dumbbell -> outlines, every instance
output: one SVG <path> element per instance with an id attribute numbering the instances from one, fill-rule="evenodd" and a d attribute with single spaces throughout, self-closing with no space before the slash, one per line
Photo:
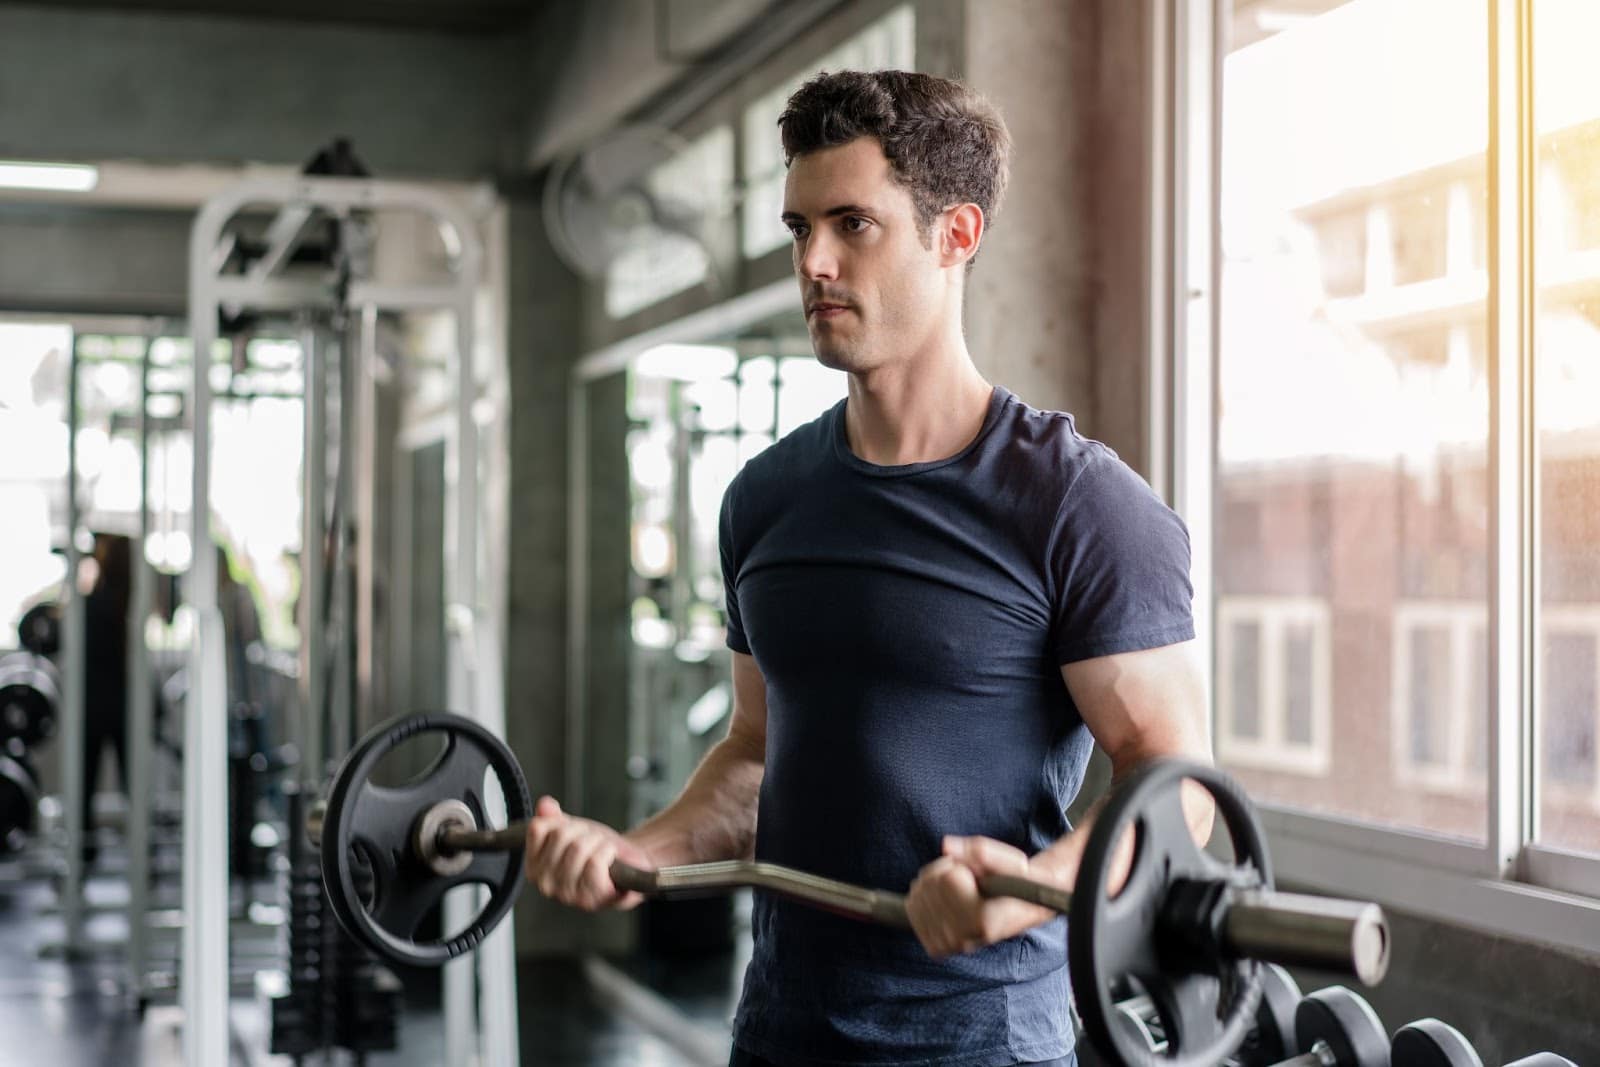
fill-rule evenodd
<path id="1" fill-rule="evenodd" d="M 1268 1067 L 1289 1058 L 1297 1051 L 1296 1034 L 1296 1012 L 1303 998 L 1300 988 L 1288 971 L 1275 963 L 1264 967 L 1261 1002 L 1256 1009 L 1256 1025 L 1234 1057 L 1235 1067 Z"/>
<path id="2" fill-rule="evenodd" d="M 1262 995 L 1255 1011 L 1255 1023 L 1234 1055 L 1226 1061 L 1227 1067 L 1272 1067 L 1296 1054 L 1295 1012 L 1303 997 L 1298 985 L 1286 969 L 1277 964 L 1269 963 L 1261 967 Z M 1139 986 L 1132 994 L 1117 1002 L 1115 1023 L 1130 1041 L 1144 1040 L 1152 1052 L 1159 1053 L 1166 1049 L 1165 1030 L 1155 1005 Z"/>
<path id="3" fill-rule="evenodd" d="M 1265 985 L 1275 988 L 1278 1003 L 1272 1007 L 1258 1007 L 1256 1028 L 1235 1056 L 1225 1061 L 1228 1067 L 1390 1067 L 1390 1039 L 1378 1016 L 1365 999 L 1343 986 L 1328 987 L 1297 1000 L 1292 1013 L 1292 1029 L 1286 1029 L 1280 1014 L 1284 996 L 1297 988 L 1288 973 L 1269 965 Z M 1148 997 L 1137 996 L 1118 1003 L 1117 1023 L 1128 1040 L 1143 1040 L 1151 1053 L 1161 1054 L 1166 1047 L 1160 1022 L 1149 1009 Z"/>
<path id="4" fill-rule="evenodd" d="M 60 691 L 54 666 L 47 659 L 22 650 L 0 658 L 0 738 L 16 737 L 29 746 L 36 745 L 54 733 L 60 704 Z"/>
<path id="5" fill-rule="evenodd" d="M 21 648 L 42 656 L 54 656 L 61 648 L 61 610 L 59 605 L 53 602 L 42 602 L 28 609 L 18 622 L 18 635 Z"/>
<path id="6" fill-rule="evenodd" d="M 1472 1045 L 1457 1029 L 1435 1018 L 1424 1018 L 1402 1027 L 1394 1033 L 1391 1045 L 1391 1062 L 1396 1067 L 1482 1067 L 1482 1060 Z"/>
<path id="7" fill-rule="evenodd" d="M 1281 1063 L 1277 1067 L 1390 1067 L 1390 1053 L 1388 1033 L 1376 1013 L 1365 999 L 1343 986 L 1332 986 L 1314 992 L 1301 1001 L 1295 1012 L 1296 1039 L 1300 1054 Z"/>
<path id="8" fill-rule="evenodd" d="M 0 855 L 15 853 L 23 848 L 34 829 L 39 799 L 39 782 L 23 747 L 16 738 L 7 740 L 0 754 Z"/>
<path id="9" fill-rule="evenodd" d="M 1481 1058 L 1469 1041 L 1459 1030 L 1437 1019 L 1427 1018 L 1406 1025 L 1395 1033 L 1391 1048 L 1391 1067 L 1483 1067 Z M 1506 1067 L 1577 1067 L 1573 1062 L 1546 1050 L 1515 1061 Z"/>

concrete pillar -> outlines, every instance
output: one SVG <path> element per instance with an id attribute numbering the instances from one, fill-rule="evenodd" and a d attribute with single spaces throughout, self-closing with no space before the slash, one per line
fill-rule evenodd
<path id="1" fill-rule="evenodd" d="M 505 677 L 507 737 L 536 795 L 550 793 L 566 802 L 563 777 L 567 583 L 566 574 L 567 386 L 570 363 L 581 349 L 582 284 L 555 257 L 545 237 L 537 189 L 526 193 L 507 191 L 508 319 L 508 358 L 510 382 L 510 470 Z M 568 913 L 529 893 L 516 909 L 518 951 L 524 954 L 571 950 L 573 924 Z"/>
<path id="2" fill-rule="evenodd" d="M 1014 141 L 1010 190 L 969 280 L 966 315 L 968 343 L 982 372 L 1035 406 L 1073 412 L 1082 431 L 1108 443 L 1136 469 L 1143 468 L 1145 327 L 1148 163 L 1146 17 L 1144 4 L 1107 0 L 1014 0 L 1003 5 L 967 0 L 964 78 L 1002 109 Z"/>

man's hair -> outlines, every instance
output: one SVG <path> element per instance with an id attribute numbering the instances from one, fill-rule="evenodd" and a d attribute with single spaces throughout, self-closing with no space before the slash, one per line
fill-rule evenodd
<path id="1" fill-rule="evenodd" d="M 948 206 L 971 202 L 982 210 L 986 227 L 993 224 L 1009 178 L 1010 135 L 1000 114 L 982 95 L 959 82 L 921 73 L 884 70 L 821 73 L 807 81 L 790 97 L 778 123 L 787 167 L 797 156 L 871 136 L 879 142 L 897 183 L 909 191 L 915 210 L 919 235 L 926 246 L 934 218 Z"/>

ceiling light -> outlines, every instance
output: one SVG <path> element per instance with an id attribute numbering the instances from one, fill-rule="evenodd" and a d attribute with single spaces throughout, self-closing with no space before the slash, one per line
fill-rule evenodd
<path id="1" fill-rule="evenodd" d="M 93 189 L 98 181 L 98 167 L 86 165 L 9 161 L 0 161 L 0 187 L 22 189 L 61 191 L 88 191 Z"/>
<path id="2" fill-rule="evenodd" d="M 666 378 L 689 382 L 726 378 L 734 373 L 738 365 L 737 353 L 731 348 L 721 346 L 681 344 L 662 344 L 651 348 L 640 354 L 634 365 L 635 372 L 641 377 L 654 378 Z"/>

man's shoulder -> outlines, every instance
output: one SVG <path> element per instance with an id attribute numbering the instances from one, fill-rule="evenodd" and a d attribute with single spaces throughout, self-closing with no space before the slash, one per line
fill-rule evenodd
<path id="1" fill-rule="evenodd" d="M 728 495 L 746 498 L 765 495 L 773 492 L 788 493 L 795 488 L 797 481 L 816 473 L 832 453 L 833 422 L 839 408 L 838 404 L 809 422 L 796 428 L 756 454 L 744 463 L 729 485 Z"/>
<path id="2" fill-rule="evenodd" d="M 1122 463 L 1115 451 L 1104 443 L 1084 435 L 1078 428 L 1076 417 L 1070 412 L 1035 407 L 1013 394 L 1007 394 L 992 446 L 1003 451 L 1009 464 L 1018 464 L 1051 476 L 1051 480 L 1071 482 L 1085 469 L 1106 462 Z"/>

